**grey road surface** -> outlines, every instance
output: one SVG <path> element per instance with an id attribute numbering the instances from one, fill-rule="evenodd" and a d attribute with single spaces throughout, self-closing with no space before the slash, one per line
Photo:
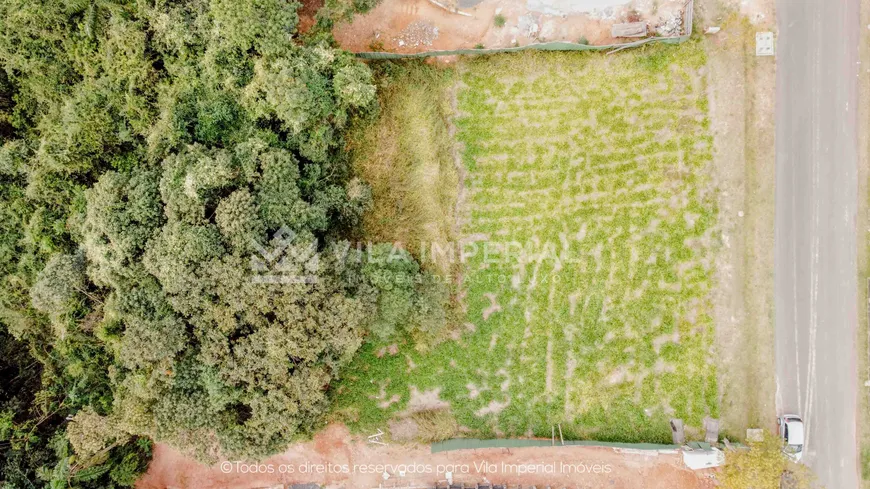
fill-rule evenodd
<path id="1" fill-rule="evenodd" d="M 777 402 L 779 412 L 803 416 L 807 433 L 804 460 L 817 474 L 827 489 L 854 489 L 858 487 L 856 424 L 857 375 L 856 364 L 857 293 L 856 236 L 857 193 L 857 145 L 859 0 L 777 0 L 778 38 L 777 44 L 775 276 L 775 303 Z"/>

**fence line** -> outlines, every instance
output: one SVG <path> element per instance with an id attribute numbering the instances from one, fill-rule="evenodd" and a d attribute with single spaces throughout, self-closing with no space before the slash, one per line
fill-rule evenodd
<path id="1" fill-rule="evenodd" d="M 435 453 L 446 451 L 470 449 L 499 448 L 544 447 L 582 446 L 595 447 L 606 447 L 623 450 L 635 450 L 642 453 L 653 454 L 657 452 L 670 453 L 678 449 L 680 445 L 649 443 L 625 443 L 579 440 L 566 440 L 560 445 L 545 439 L 482 439 L 461 438 L 432 443 L 430 452 Z"/>

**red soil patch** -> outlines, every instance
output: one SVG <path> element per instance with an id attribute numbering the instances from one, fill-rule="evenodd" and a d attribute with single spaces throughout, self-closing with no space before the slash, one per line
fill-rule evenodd
<path id="1" fill-rule="evenodd" d="M 302 6 L 298 9 L 297 13 L 299 17 L 299 22 L 297 26 L 297 29 L 300 34 L 306 34 L 316 23 L 316 12 L 323 6 L 324 0 L 302 0 Z"/>
<path id="2" fill-rule="evenodd" d="M 464 450 L 432 454 L 426 445 L 398 445 L 380 446 L 367 443 L 365 437 L 352 437 L 345 426 L 331 424 L 310 442 L 295 444 L 282 454 L 274 456 L 259 464 L 258 473 L 243 473 L 247 467 L 228 462 L 207 466 L 194 461 L 165 445 L 155 444 L 153 460 L 148 471 L 137 483 L 137 489 L 236 489 L 259 488 L 280 484 L 312 482 L 349 488 L 374 488 L 383 482 L 383 468 L 373 467 L 378 464 L 407 464 L 405 477 L 400 477 L 395 466 L 389 482 L 431 484 L 445 478 L 443 472 L 448 464 L 453 464 L 454 481 L 468 483 L 481 482 L 485 479 L 498 483 L 561 487 L 605 487 L 615 489 L 698 489 L 714 487 L 710 475 L 716 472 L 696 473 L 683 467 L 679 455 L 661 454 L 655 456 L 621 453 L 608 448 L 574 447 L 549 447 L 502 449 Z M 510 464 L 520 464 L 524 467 L 539 467 L 539 473 L 517 474 Z M 414 475 L 410 466 L 432 468 L 433 474 Z M 343 473 L 345 467 L 357 473 Z M 362 467 L 374 469 L 361 473 Z M 487 461 L 487 468 L 479 467 Z"/>
<path id="3" fill-rule="evenodd" d="M 527 0 L 484 0 L 473 8 L 464 10 L 469 16 L 449 12 L 425 0 L 381 0 L 377 6 L 365 15 L 355 15 L 352 22 L 338 24 L 332 32 L 342 48 L 353 52 L 378 51 L 405 53 L 439 50 L 471 49 L 481 45 L 487 48 L 521 46 L 543 41 L 557 41 L 578 42 L 582 37 L 595 46 L 630 41 L 631 39 L 615 39 L 611 37 L 611 27 L 614 23 L 627 22 L 634 19 L 646 21 L 651 31 L 664 19 L 681 14 L 685 0 L 662 0 L 649 3 L 646 10 L 636 10 L 628 0 L 624 6 L 614 7 L 606 12 L 551 15 L 527 10 Z M 528 24 L 531 17 L 539 30 L 534 36 L 529 37 Z M 505 24 L 500 27 L 495 25 L 496 14 L 504 16 Z M 422 37 L 419 33 L 421 24 L 428 27 L 428 33 Z"/>

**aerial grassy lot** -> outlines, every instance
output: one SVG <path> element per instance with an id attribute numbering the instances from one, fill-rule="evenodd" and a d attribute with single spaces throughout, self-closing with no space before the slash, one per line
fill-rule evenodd
<path id="1" fill-rule="evenodd" d="M 448 408 L 467 436 L 550 436 L 552 425 L 560 422 L 566 437 L 626 441 L 670 441 L 666 418 L 676 415 L 697 428 L 705 415 L 719 415 L 710 296 L 713 256 L 717 247 L 715 190 L 708 175 L 712 157 L 704 76 L 705 54 L 701 45 L 693 42 L 677 46 L 657 46 L 611 56 L 573 53 L 533 53 L 472 58 L 461 61 L 456 70 L 455 136 L 465 171 L 466 196 L 460 210 L 458 233 L 468 257 L 461 265 L 460 311 L 454 336 L 428 349 L 415 348 L 409 340 L 394 345 L 367 345 L 333 391 L 338 417 L 361 429 L 385 427 L 385 421 L 422 409 Z"/>

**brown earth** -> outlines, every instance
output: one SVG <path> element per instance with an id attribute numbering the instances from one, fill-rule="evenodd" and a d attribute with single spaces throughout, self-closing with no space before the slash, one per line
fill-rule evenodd
<path id="1" fill-rule="evenodd" d="M 330 487 L 359 488 L 375 488 L 384 482 L 382 464 L 394 464 L 387 468 L 391 476 L 387 484 L 401 486 L 431 484 L 445 479 L 445 470 L 452 470 L 455 482 L 475 483 L 487 480 L 497 483 L 560 487 L 631 489 L 682 489 L 715 487 L 715 471 L 694 472 L 684 467 L 678 454 L 654 454 L 619 453 L 609 448 L 575 447 L 552 447 L 464 450 L 432 454 L 427 445 L 391 445 L 383 446 L 367 443 L 364 437 L 352 437 L 344 425 L 330 425 L 311 441 L 294 445 L 282 454 L 270 458 L 259 464 L 259 473 L 250 473 L 249 466 L 225 461 L 212 466 L 203 465 L 162 444 L 154 445 L 154 458 L 147 473 L 136 484 L 137 489 L 175 489 L 262 488 L 283 484 L 312 482 Z M 405 478 L 398 474 L 399 464 L 406 464 Z M 419 472 L 430 470 L 432 474 L 414 475 L 413 465 Z M 527 473 L 519 474 L 520 467 L 520 463 Z M 528 473 L 533 467 L 540 473 Z"/>
<path id="2" fill-rule="evenodd" d="M 307 33 L 316 23 L 316 12 L 323 6 L 324 0 L 303 0 L 302 5 L 297 12 L 299 16 L 299 21 L 297 29 L 301 34 Z"/>
<path id="3" fill-rule="evenodd" d="M 571 13 L 551 15 L 529 10 L 526 0 L 484 0 L 474 7 L 463 11 L 468 16 L 450 12 L 426 0 L 382 0 L 376 8 L 364 15 L 356 15 L 352 22 L 337 25 L 333 33 L 341 47 L 352 52 L 379 51 L 407 53 L 437 50 L 469 49 L 481 46 L 488 48 L 520 46 L 543 41 L 562 41 L 577 42 L 583 37 L 592 45 L 611 44 L 631 40 L 611 38 L 610 28 L 615 22 L 646 21 L 651 31 L 661 22 L 681 14 L 686 0 L 660 0 L 656 2 L 641 0 L 591 13 Z M 495 15 L 503 15 L 505 22 L 502 27 L 495 26 Z M 534 23 L 537 27 L 537 33 L 529 36 L 529 27 Z M 560 4 L 553 3 L 555 9 Z"/>

